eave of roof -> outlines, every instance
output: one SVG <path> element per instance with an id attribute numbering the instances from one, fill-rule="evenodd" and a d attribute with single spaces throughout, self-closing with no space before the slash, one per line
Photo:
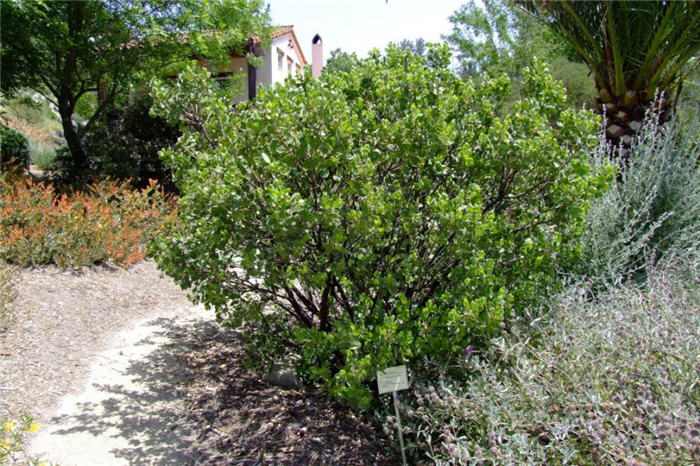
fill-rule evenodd
<path id="1" fill-rule="evenodd" d="M 299 55 L 303 66 L 306 66 L 308 63 L 304 55 L 303 51 L 297 38 L 292 25 L 282 25 L 284 26 L 279 26 L 274 29 L 271 36 L 273 40 L 274 39 L 281 37 L 287 34 L 291 34 L 291 39 L 293 42 L 293 46 Z"/>
<path id="2" fill-rule="evenodd" d="M 308 63 L 293 28 L 293 25 L 284 25 L 280 26 L 274 27 L 271 34 L 271 38 L 274 39 L 281 37 L 287 34 L 291 34 L 291 39 L 293 42 L 293 46 L 299 55 L 303 66 L 306 66 Z M 189 36 L 186 32 L 178 35 L 176 40 L 181 43 L 188 42 Z M 131 40 L 126 45 L 127 48 L 138 46 L 142 40 Z M 250 44 L 255 45 L 259 45 L 260 42 L 259 37 L 252 37 L 250 40 Z M 210 35 L 214 34 L 215 31 L 211 30 L 206 30 L 204 31 L 200 31 L 201 34 Z M 232 55 L 233 56 L 240 56 L 238 55 Z"/>

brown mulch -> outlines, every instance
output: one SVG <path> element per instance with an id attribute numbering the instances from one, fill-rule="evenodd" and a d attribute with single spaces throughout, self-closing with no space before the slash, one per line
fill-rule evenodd
<path id="1" fill-rule="evenodd" d="M 175 317 L 167 331 L 170 340 L 146 359 L 172 361 L 166 371 L 178 374 L 161 382 L 174 384 L 172 389 L 184 403 L 181 423 L 194 428 L 196 440 L 187 455 L 194 464 L 396 464 L 395 447 L 383 438 L 380 427 L 329 400 L 325 395 L 312 389 L 283 389 L 269 385 L 243 366 L 243 350 L 237 333 L 208 320 L 183 323 L 192 308 L 185 295 L 169 278 L 161 276 L 152 262 L 146 261 L 126 269 L 106 266 L 85 268 L 78 271 L 63 271 L 52 267 L 18 270 L 14 313 L 6 328 L 0 330 L 0 416 L 16 417 L 27 412 L 43 421 L 49 418 L 53 407 L 63 395 L 80 392 L 84 385 L 90 364 L 114 334 L 145 318 Z"/>
<path id="2" fill-rule="evenodd" d="M 322 464 L 355 465 L 394 464 L 397 460 L 392 454 L 396 448 L 380 435 L 380 427 L 338 404 L 329 401 L 326 395 L 311 388 L 283 389 L 267 384 L 258 376 L 241 366 L 245 356 L 237 333 L 208 323 L 203 323 L 193 332 L 183 333 L 176 338 L 177 356 L 186 369 L 181 389 L 184 393 L 186 411 L 191 419 L 200 425 L 197 451 L 190 454 L 204 464 L 278 464 L 293 465 Z"/>

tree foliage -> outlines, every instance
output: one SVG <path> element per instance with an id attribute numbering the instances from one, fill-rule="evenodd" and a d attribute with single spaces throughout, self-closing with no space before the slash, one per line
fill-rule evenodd
<path id="1" fill-rule="evenodd" d="M 296 350 L 300 358 L 297 369 L 306 380 L 320 380 L 335 397 L 365 408 L 373 398 L 368 384 L 377 369 L 408 362 L 417 370 L 426 359 L 452 357 L 468 345 L 476 345 L 548 284 L 558 263 L 576 255 L 575 239 L 581 231 L 587 199 L 603 184 L 603 177 L 591 174 L 586 155 L 595 143 L 596 120 L 590 113 L 565 110 L 563 90 L 540 66 L 524 72 L 527 95 L 506 112 L 501 105 L 510 88 L 506 77 L 481 84 L 463 81 L 449 70 L 449 53 L 445 47 L 431 49 L 426 58 L 391 46 L 383 56 L 376 52 L 346 73 L 326 73 L 317 81 L 308 74 L 261 92 L 256 101 L 240 105 L 235 113 L 219 111 L 227 102 L 205 97 L 198 131 L 189 130 L 164 158 L 172 163 L 181 192 L 180 211 L 182 226 L 161 241 L 155 255 L 160 267 L 191 291 L 193 298 L 214 308 L 221 320 L 233 326 L 248 324 L 247 336 L 262 345 L 259 362 L 279 351 Z M 168 108 L 190 108 L 172 101 L 191 96 L 191 89 L 159 90 Z"/>
<path id="2" fill-rule="evenodd" d="M 426 56 L 428 49 L 428 45 L 422 37 L 420 37 L 414 40 L 406 39 L 401 40 L 398 44 L 399 48 L 408 50 L 420 56 Z"/>
<path id="3" fill-rule="evenodd" d="M 682 67 L 697 54 L 700 44 L 700 7 L 696 2 L 680 1 L 676 2 L 644 1 L 547 2 L 534 0 L 516 2 L 543 21 L 572 45 L 581 59 L 589 66 L 599 87 L 614 95 L 620 96 L 629 90 L 644 91 L 646 100 L 653 99 L 657 89 L 663 90 L 680 84 L 683 78 L 690 70 Z"/>
<path id="4" fill-rule="evenodd" d="M 359 63 L 359 59 L 355 53 L 350 53 L 342 51 L 339 47 L 336 49 L 331 51 L 330 55 L 324 67 L 324 73 L 331 73 L 339 71 L 349 72 Z"/>
<path id="5" fill-rule="evenodd" d="M 124 92 L 140 73 L 163 73 L 166 67 L 198 55 L 221 57 L 233 49 L 242 52 L 249 36 L 264 34 L 267 17 L 261 0 L 157 0 L 150 2 L 132 0 L 19 2 L 0 2 L 3 25 L 1 32 L 2 49 L 0 87 L 5 92 L 11 93 L 21 87 L 29 87 L 44 94 L 58 108 L 65 138 L 72 157 L 78 167 L 88 167 L 88 157 L 83 146 L 83 137 L 101 117 L 120 92 Z M 72 117 L 81 99 L 89 93 L 99 93 L 99 103 L 83 125 L 77 126 Z"/>
<path id="6" fill-rule="evenodd" d="M 485 79 L 505 73 L 518 83 L 523 69 L 531 63 L 534 55 L 549 65 L 554 77 L 563 82 L 570 103 L 579 107 L 585 104 L 592 106 L 595 98 L 595 89 L 593 83 L 586 78 L 587 69 L 577 58 L 574 49 L 551 30 L 505 0 L 486 0 L 482 2 L 472 0 L 460 7 L 449 18 L 452 25 L 452 33 L 443 36 L 457 54 L 460 71 L 463 76 Z"/>
<path id="7" fill-rule="evenodd" d="M 469 76 L 476 76 L 482 73 L 494 76 L 504 73 L 511 75 L 517 74 L 530 63 L 534 54 L 547 63 L 556 57 L 570 55 L 565 43 L 548 29 L 504 0 L 487 0 L 478 3 L 472 0 L 464 4 L 449 17 L 453 32 L 443 37 L 457 53 L 462 73 Z"/>
<path id="8" fill-rule="evenodd" d="M 134 93 L 130 98 L 130 102 L 111 106 L 105 111 L 106 121 L 99 121 L 86 132 L 83 142 L 86 152 L 91 154 L 88 165 L 79 170 L 67 148 L 58 149 L 52 168 L 52 179 L 62 185 L 72 182 L 81 185 L 88 185 L 90 181 L 101 176 L 116 180 L 127 181 L 134 189 L 144 189 L 155 179 L 166 192 L 175 192 L 169 171 L 164 167 L 158 155 L 159 151 L 174 144 L 181 133 L 175 125 L 170 125 L 162 119 L 149 116 L 152 101 L 147 95 Z"/>

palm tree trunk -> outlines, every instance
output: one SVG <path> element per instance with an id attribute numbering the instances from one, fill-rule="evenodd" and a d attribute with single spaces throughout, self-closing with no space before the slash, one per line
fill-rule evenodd
<path id="1" fill-rule="evenodd" d="M 646 97 L 646 92 L 629 91 L 620 96 L 615 96 L 608 89 L 598 87 L 598 96 L 597 103 L 599 112 L 605 116 L 605 136 L 610 147 L 611 158 L 619 159 L 624 166 L 628 158 L 631 145 L 637 133 L 641 128 L 648 113 L 654 110 L 659 126 L 663 125 L 671 118 L 673 106 L 670 93 L 666 92 L 651 100 Z"/>

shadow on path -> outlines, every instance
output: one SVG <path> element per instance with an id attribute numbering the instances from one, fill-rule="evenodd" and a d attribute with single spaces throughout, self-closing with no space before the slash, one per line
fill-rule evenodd
<path id="1" fill-rule="evenodd" d="M 287 464 L 291 465 L 326 464 L 350 465 L 395 464 L 394 447 L 378 434 L 382 430 L 337 403 L 329 402 L 326 395 L 310 388 L 284 389 L 267 384 L 240 363 L 245 360 L 245 352 L 235 332 L 206 324 L 198 324 L 197 332 L 182 335 L 178 340 L 182 363 L 186 367 L 183 389 L 187 410 L 191 419 L 196 419 L 200 427 L 196 456 L 208 464 Z"/>
<path id="2" fill-rule="evenodd" d="M 98 356 L 84 393 L 64 398 L 49 426 L 33 443 L 33 453 L 64 465 L 155 464 L 391 464 L 393 460 L 385 454 L 394 448 L 376 435 L 378 429 L 337 404 L 328 402 L 324 394 L 307 389 L 285 390 L 268 385 L 241 365 L 244 355 L 237 333 L 223 328 L 209 319 L 174 319 L 163 318 L 148 321 L 137 329 L 118 336 L 113 347 Z"/>
<path id="3" fill-rule="evenodd" d="M 189 332 L 198 332 L 205 327 L 195 325 L 191 320 L 167 318 L 145 321 L 135 329 L 118 334 L 109 349 L 97 355 L 92 365 L 86 388 L 82 393 L 65 397 L 45 429 L 42 429 L 32 445 L 33 452 L 59 464 L 101 464 L 196 464 L 198 460 L 191 455 L 193 440 L 196 435 L 196 425 L 187 422 L 179 386 L 184 372 L 173 352 L 164 348 L 174 347 L 169 333 L 175 328 L 187 328 Z"/>

